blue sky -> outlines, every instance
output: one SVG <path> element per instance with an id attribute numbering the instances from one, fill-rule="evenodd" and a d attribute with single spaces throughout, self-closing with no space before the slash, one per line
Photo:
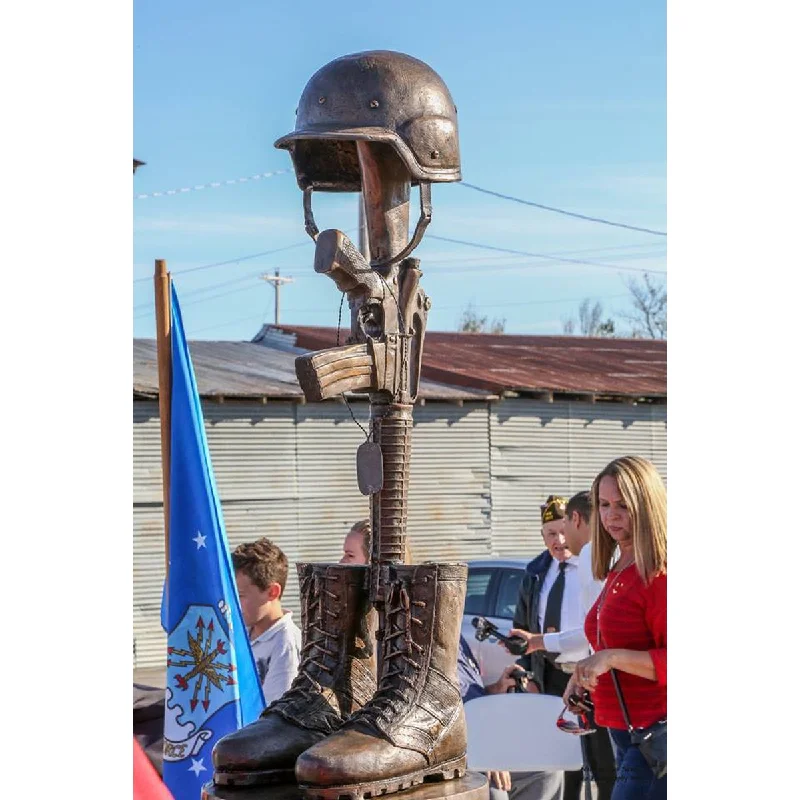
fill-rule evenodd
<path id="1" fill-rule="evenodd" d="M 340 297 L 332 282 L 312 272 L 313 245 L 303 230 L 301 196 L 292 174 L 226 185 L 226 181 L 291 167 L 289 155 L 272 147 L 275 139 L 292 129 L 297 101 L 308 78 L 322 65 L 343 54 L 371 49 L 399 49 L 427 62 L 444 78 L 458 106 L 463 180 L 487 189 L 592 216 L 666 231 L 666 14 L 664 2 L 625 1 L 553 3 L 405 2 L 389 15 L 370 4 L 231 2 L 134 0 L 134 156 L 148 163 L 134 177 L 134 197 L 217 182 L 223 186 L 134 200 L 134 336 L 154 336 L 152 286 L 153 260 L 165 257 L 180 295 L 189 338 L 248 339 L 273 315 L 273 289 L 257 277 L 276 268 L 296 279 L 281 292 L 281 321 L 288 324 L 336 325 Z M 416 254 L 422 259 L 423 285 L 433 301 L 429 330 L 453 330 L 463 309 L 471 302 L 482 315 L 505 318 L 508 333 L 555 334 L 584 297 L 601 300 L 608 316 L 629 305 L 623 278 L 642 276 L 637 270 L 666 271 L 666 238 L 573 219 L 451 185 L 433 185 L 433 222 Z M 354 229 L 357 217 L 356 195 L 316 195 L 315 211 L 320 228 Z M 445 242 L 433 236 L 608 264 L 604 267 L 553 262 Z M 300 245 L 270 256 L 236 259 L 292 245 Z M 196 270 L 223 260 L 232 264 Z"/>

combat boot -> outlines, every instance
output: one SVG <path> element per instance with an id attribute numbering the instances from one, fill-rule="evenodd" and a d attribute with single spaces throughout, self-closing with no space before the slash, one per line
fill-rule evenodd
<path id="1" fill-rule="evenodd" d="M 370 608 L 368 596 L 368 567 L 360 565 L 318 564 L 298 564 L 302 606 L 302 657 L 298 674 L 287 692 L 266 708 L 258 720 L 219 740 L 213 749 L 214 782 L 221 785 L 251 785 L 294 780 L 295 762 L 299 754 L 339 728 L 349 715 L 363 706 L 376 691 L 376 663 L 372 636 L 376 615 Z"/>
<path id="2" fill-rule="evenodd" d="M 451 779 L 462 776 L 466 770 L 466 726 L 457 673 L 460 628 L 464 604 L 467 569 L 465 564 L 427 564 L 419 566 L 403 565 L 384 567 L 384 606 L 380 616 L 379 684 L 377 694 L 336 732 L 304 752 L 296 761 L 297 784 L 307 797 L 334 800 L 342 796 L 356 800 L 392 793 L 421 783 L 427 778 Z"/>

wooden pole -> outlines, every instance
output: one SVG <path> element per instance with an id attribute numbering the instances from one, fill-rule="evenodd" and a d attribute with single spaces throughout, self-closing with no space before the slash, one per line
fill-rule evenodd
<path id="1" fill-rule="evenodd" d="M 171 404 L 172 372 L 171 333 L 171 279 L 164 260 L 158 259 L 155 263 L 154 287 L 155 291 L 156 333 L 159 391 L 159 408 L 161 439 L 162 483 L 165 539 L 165 576 L 168 577 L 169 567 L 170 474 Z"/>

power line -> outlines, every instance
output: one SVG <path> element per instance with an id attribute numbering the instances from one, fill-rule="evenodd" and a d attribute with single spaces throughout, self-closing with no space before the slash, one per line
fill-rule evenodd
<path id="1" fill-rule="evenodd" d="M 177 189 L 155 192 L 147 194 L 134 195 L 134 199 L 141 200 L 156 197 L 176 195 L 209 188 L 218 188 L 225 185 L 233 185 L 242 183 L 280 175 L 292 172 L 289 168 L 269 172 L 256 174 L 250 176 L 214 182 Z"/>
<path id="2" fill-rule="evenodd" d="M 289 246 L 233 258 L 228 260 L 177 271 L 170 273 L 174 275 L 180 275 L 238 263 L 242 261 L 273 254 L 313 243 L 308 239 Z M 558 251 L 548 255 L 552 257 L 576 253 L 597 252 L 616 250 L 653 247 L 650 243 L 600 247 L 598 247 Z M 485 262 L 489 261 L 511 259 L 516 252 L 512 255 L 505 255 L 490 257 L 457 258 L 441 259 L 435 257 L 423 259 L 428 266 L 448 263 L 463 263 L 467 261 Z M 631 255 L 619 255 L 618 258 L 640 258 L 658 257 L 658 252 L 641 256 Z M 133 279 L 134 284 L 152 280 L 150 276 Z M 297 265 L 284 267 L 295 269 Z"/>
<path id="3" fill-rule="evenodd" d="M 171 276 L 181 275 L 201 271 L 216 267 L 239 263 L 239 262 L 273 254 L 308 245 L 313 243 L 309 237 L 302 241 L 282 247 L 247 255 L 236 257 L 225 261 L 212 263 L 196 267 L 170 272 Z M 152 280 L 152 277 L 146 276 L 132 280 L 135 283 L 140 283 L 146 281 Z M 349 229 L 343 232 L 348 234 L 352 233 L 354 229 Z"/>
<path id="4" fill-rule="evenodd" d="M 262 273 L 259 271 L 215 284 L 209 285 L 188 291 L 182 294 L 183 298 L 182 305 L 190 305 L 194 302 L 199 302 L 199 300 L 191 300 L 186 302 L 187 298 L 195 297 L 214 290 L 224 288 L 242 283 L 248 283 L 254 279 L 259 277 Z M 145 309 L 151 314 L 154 313 L 153 303 L 149 300 L 134 306 L 133 311 L 139 311 Z M 206 300 L 233 293 L 224 291 L 223 295 L 213 295 L 212 297 L 202 298 L 202 300 Z M 248 285 L 236 290 L 251 289 L 252 285 Z"/>
<path id="5" fill-rule="evenodd" d="M 263 276 L 260 271 L 185 292 L 183 304 L 187 306 L 195 303 L 213 300 L 252 288 L 248 285 L 193 300 L 186 300 L 218 289 L 222 289 L 243 283 L 248 283 L 252 280 Z M 477 271 L 485 268 L 480 263 L 467 265 L 461 268 L 449 268 L 439 269 L 429 267 L 436 261 L 430 261 L 425 273 L 441 275 L 445 274 L 455 275 Z M 535 269 L 548 266 L 548 264 L 531 264 L 524 261 L 520 263 L 492 264 L 491 269 L 495 272 L 530 267 Z M 140 311 L 144 313 L 134 314 L 134 318 L 139 319 L 155 313 L 152 304 L 148 301 L 134 306 L 133 312 Z M 618 254 L 617 258 L 658 258 L 662 254 L 630 254 L 626 255 Z M 549 258 L 551 264 L 564 260 L 553 255 L 533 254 L 523 254 L 529 256 L 534 255 L 539 258 Z M 617 269 L 628 270 L 635 269 L 614 265 L 589 262 L 597 266 L 612 266 Z M 481 245 L 473 243 L 458 242 L 464 244 L 471 244 L 476 247 L 497 249 L 487 245 Z M 640 271 L 656 274 L 665 274 L 657 270 L 651 270 L 641 269 Z M 518 255 L 521 251 L 508 251 Z M 494 258 L 488 258 L 487 261 L 494 262 Z M 193 272 L 196 268 L 182 272 Z M 230 262 L 219 263 L 235 263 L 235 259 Z M 496 258 L 508 258 L 512 256 L 501 257 Z M 315 309 L 321 311 L 326 309 Z"/>
<path id="6" fill-rule="evenodd" d="M 636 244 L 605 246 L 553 251 L 550 256 L 555 256 L 579 254 L 584 253 L 601 253 L 606 251 L 656 248 L 665 248 L 666 245 L 657 245 L 652 242 L 645 242 Z M 513 256 L 509 255 L 491 256 L 471 257 L 465 258 L 461 257 L 449 258 L 437 258 L 433 253 L 430 258 L 422 256 L 421 257 L 427 265 L 455 262 L 462 263 L 466 261 L 491 261 L 512 258 Z M 621 258 L 627 257 L 629 258 L 636 257 L 635 254 L 627 256 L 619 254 Z"/>
<path id="7" fill-rule="evenodd" d="M 519 306 L 545 305 L 549 304 L 573 302 L 581 302 L 587 298 L 585 296 L 580 298 L 568 298 L 533 301 L 522 301 L 506 303 L 492 304 L 479 304 L 478 309 L 489 308 L 495 308 Z M 593 297 L 589 299 L 603 301 L 628 297 L 628 294 L 620 294 L 597 298 Z M 439 306 L 438 310 L 452 310 L 464 307 L 462 306 Z M 434 304 L 431 309 L 436 310 L 437 306 Z"/>
<path id="8" fill-rule="evenodd" d="M 580 302 L 587 298 L 568 298 L 493 304 L 480 304 L 479 308 L 499 308 L 515 306 L 522 306 L 543 305 L 572 302 Z M 263 319 L 263 315 L 255 315 L 249 317 L 233 319 L 228 322 L 217 324 L 190 331 L 194 334 L 259 319 Z M 288 309 L 288 313 L 318 313 L 332 311 L 331 307 L 313 308 Z M 603 301 L 628 297 L 627 293 L 591 299 Z M 434 305 L 432 310 L 454 310 L 463 308 L 463 306 L 440 306 Z"/>
<path id="9" fill-rule="evenodd" d="M 546 259 L 554 261 L 607 268 L 611 268 L 625 271 L 648 272 L 655 274 L 667 274 L 663 271 L 658 271 L 632 267 L 625 267 L 614 264 L 606 264 L 599 262 L 577 259 L 573 259 L 529 252 L 481 244 L 467 241 L 428 234 L 429 238 L 478 248 L 538 258 Z"/>
<path id="10" fill-rule="evenodd" d="M 264 315 L 258 314 L 260 315 L 254 315 L 250 317 L 234 320 L 227 322 L 204 327 L 187 332 L 188 335 L 194 335 L 199 333 L 226 327 L 236 324 L 258 320 L 263 320 Z"/>
<path id="11" fill-rule="evenodd" d="M 205 302 L 253 288 L 248 282 L 263 275 L 260 271 L 229 280 L 192 290 L 183 294 L 184 299 L 183 305 L 187 306 L 200 302 Z M 460 268 L 426 269 L 426 274 L 445 275 L 456 275 L 478 271 L 486 268 L 480 264 L 473 264 Z M 538 268 L 546 266 L 548 264 L 533 264 L 523 261 L 522 263 L 502 264 L 492 264 L 491 268 L 493 272 L 509 270 L 521 270 L 527 267 Z M 153 305 L 148 301 L 134 306 L 134 312 L 140 311 L 144 313 L 134 315 L 137 320 L 154 313 Z M 218 289 L 222 289 L 246 282 L 248 285 L 193 300 L 186 300 Z M 659 254 L 650 255 L 632 254 L 627 257 L 639 258 L 660 257 Z M 654 270 L 645 270 L 654 274 L 659 272 Z M 314 309 L 323 312 L 326 309 Z"/>
<path id="12" fill-rule="evenodd" d="M 621 223 L 577 213 L 493 191 L 461 180 L 460 185 L 482 193 L 582 220 L 660 236 L 667 236 L 666 232 Z M 291 173 L 292 169 L 286 168 L 263 173 L 258 173 L 253 175 L 175 189 L 135 195 L 134 199 L 141 200 L 165 196 L 172 196 L 212 188 L 217 188 L 228 185 L 237 185 L 243 183 Z"/>
<path id="13" fill-rule="evenodd" d="M 666 232 L 610 221 L 602 218 L 593 217 L 530 201 L 486 189 L 473 184 L 462 181 L 460 185 L 486 194 L 545 210 L 588 221 L 661 236 L 667 236 Z"/>
<path id="14" fill-rule="evenodd" d="M 507 258 L 516 258 L 510 262 L 499 263 L 490 259 L 484 262 L 471 263 L 460 266 L 440 266 L 435 262 L 428 262 L 423 274 L 440 276 L 445 275 L 456 275 L 487 270 L 493 273 L 508 270 L 518 270 L 539 269 L 559 263 L 559 259 L 551 256 L 549 261 L 532 263 L 529 257 L 517 258 L 510 256 Z M 660 259 L 664 257 L 663 253 L 641 253 L 635 254 L 608 256 L 620 260 L 624 259 L 637 260 Z M 629 270 L 634 268 L 622 267 L 615 263 L 613 266 L 619 269 Z M 658 271 L 642 268 L 644 272 L 655 273 Z"/>
<path id="15" fill-rule="evenodd" d="M 237 288 L 200 298 L 181 303 L 182 307 L 187 307 L 191 305 L 218 299 L 227 296 L 246 290 L 251 290 L 250 285 Z M 149 303 L 136 306 L 134 310 L 142 310 L 142 313 L 134 314 L 134 319 L 140 319 L 155 314 L 154 307 Z"/>
<path id="16" fill-rule="evenodd" d="M 312 243 L 310 239 L 305 239 L 303 241 L 283 247 L 248 255 L 240 256 L 226 261 L 218 262 L 169 273 L 174 276 L 191 273 L 216 267 L 228 265 L 255 258 L 270 255 L 303 246 Z M 151 280 L 153 279 L 149 275 L 145 277 L 134 279 L 133 283 L 138 283 Z"/>

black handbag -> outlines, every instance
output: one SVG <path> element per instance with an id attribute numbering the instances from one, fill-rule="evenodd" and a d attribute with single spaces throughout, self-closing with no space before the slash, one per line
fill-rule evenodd
<path id="1" fill-rule="evenodd" d="M 611 669 L 610 673 L 627 728 L 633 745 L 637 747 L 653 772 L 656 778 L 660 778 L 667 773 L 667 719 L 660 720 L 645 728 L 634 728 L 631 723 L 628 712 L 615 670 Z"/>

